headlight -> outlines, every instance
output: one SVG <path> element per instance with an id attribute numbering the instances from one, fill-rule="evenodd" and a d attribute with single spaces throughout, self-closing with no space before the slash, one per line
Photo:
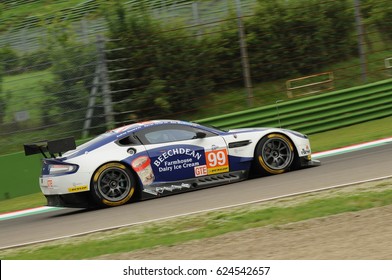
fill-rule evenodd
<path id="1" fill-rule="evenodd" d="M 54 175 L 69 174 L 74 173 L 78 170 L 78 166 L 77 165 L 65 164 L 49 164 L 48 169 L 50 175 Z"/>

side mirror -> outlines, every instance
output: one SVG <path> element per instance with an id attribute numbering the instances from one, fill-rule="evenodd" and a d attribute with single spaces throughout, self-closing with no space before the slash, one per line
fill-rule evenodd
<path id="1" fill-rule="evenodd" d="M 206 136 L 206 133 L 199 131 L 197 132 L 196 133 L 196 139 L 203 138 L 207 137 Z"/>

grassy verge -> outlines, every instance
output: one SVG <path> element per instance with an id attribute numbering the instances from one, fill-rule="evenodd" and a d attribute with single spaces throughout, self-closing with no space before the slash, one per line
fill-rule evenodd
<path id="1" fill-rule="evenodd" d="M 389 137 L 392 137 L 392 116 L 384 118 L 359 124 L 312 135 L 308 136 L 312 145 L 313 152 L 318 152 L 346 146 L 365 142 Z"/>
<path id="2" fill-rule="evenodd" d="M 213 237 L 230 232 L 243 230 L 257 227 L 270 226 L 279 227 L 279 225 L 352 211 L 358 211 L 392 204 L 392 179 L 376 183 L 369 183 L 343 189 L 333 190 L 257 204 L 183 217 L 169 220 L 91 234 L 75 238 L 69 238 L 37 245 L 32 245 L 21 248 L 4 250 L 0 253 L 0 259 L 81 259 L 92 258 L 104 255 L 109 259 L 111 254 L 128 252 L 139 249 L 150 248 L 156 246 L 169 246 L 192 240 Z"/>
<path id="3" fill-rule="evenodd" d="M 48 70 L 41 71 L 38 71 L 9 76 L 4 76 L 3 90 L 7 97 L 7 108 L 4 122 L 12 122 L 14 117 L 14 113 L 20 111 L 28 110 L 30 115 L 30 125 L 35 124 L 36 125 L 40 123 L 42 103 L 45 95 L 43 88 L 43 84 L 53 80 L 53 74 Z"/>
<path id="4" fill-rule="evenodd" d="M 46 200 L 42 193 L 40 192 L 15 198 L 6 200 L 0 202 L 0 213 L 12 212 L 13 211 L 31 208 L 42 206 L 46 204 Z"/>

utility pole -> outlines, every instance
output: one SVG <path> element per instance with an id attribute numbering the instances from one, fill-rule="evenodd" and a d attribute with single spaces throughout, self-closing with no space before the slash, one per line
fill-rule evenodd
<path id="1" fill-rule="evenodd" d="M 93 81 L 93 85 L 91 90 L 90 93 L 86 115 L 83 128 L 82 137 L 83 138 L 87 138 L 89 129 L 90 129 L 94 111 L 94 108 L 98 91 L 99 85 L 100 67 L 99 63 L 96 67 L 95 75 Z"/>
<path id="2" fill-rule="evenodd" d="M 362 81 L 365 82 L 367 81 L 367 62 L 366 58 L 365 41 L 364 37 L 365 35 L 363 24 L 363 22 L 360 10 L 360 0 L 354 0 L 354 4 L 355 18 L 356 26 L 358 37 L 358 47 L 360 59 Z"/>
<path id="3" fill-rule="evenodd" d="M 199 39 L 202 34 L 204 32 L 202 32 L 200 24 L 201 24 L 201 22 L 199 14 L 199 8 L 198 3 L 199 2 L 195 1 L 193 2 L 192 3 L 192 11 L 193 17 L 197 30 L 196 34 Z"/>
<path id="4" fill-rule="evenodd" d="M 245 86 L 247 93 L 247 102 L 249 108 L 253 105 L 253 96 L 252 83 L 250 73 L 249 59 L 247 49 L 246 39 L 242 17 L 241 4 L 241 0 L 236 0 L 238 22 L 239 36 L 241 55 L 241 59 L 242 63 L 244 80 Z"/>
<path id="5" fill-rule="evenodd" d="M 114 128 L 114 122 L 112 106 L 112 101 L 110 88 L 109 83 L 105 51 L 105 41 L 103 35 L 98 35 L 98 47 L 99 63 L 101 67 L 100 70 L 100 74 L 102 89 L 102 93 L 104 109 L 105 116 L 106 122 L 106 127 L 108 130 Z"/>
<path id="6" fill-rule="evenodd" d="M 114 128 L 114 120 L 112 106 L 112 101 L 107 70 L 105 51 L 105 43 L 103 35 L 97 35 L 97 52 L 98 50 L 97 64 L 93 81 L 92 89 L 91 89 L 83 128 L 82 137 L 86 138 L 90 129 L 93 116 L 96 99 L 99 94 L 99 88 L 101 91 L 101 95 L 104 109 L 105 117 L 106 129 L 109 130 Z"/>

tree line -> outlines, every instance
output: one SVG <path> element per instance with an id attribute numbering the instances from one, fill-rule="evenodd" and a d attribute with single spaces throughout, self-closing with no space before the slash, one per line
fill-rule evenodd
<path id="1" fill-rule="evenodd" d="M 236 9 L 233 5 L 231 14 L 218 25 L 205 30 L 203 34 L 196 34 L 180 19 L 164 22 L 155 20 L 148 9 L 140 9 L 135 12 L 129 11 L 118 1 L 102 1 L 102 13 L 106 18 L 109 28 L 107 35 L 106 56 L 116 122 L 122 122 L 166 116 L 177 116 L 179 112 L 194 111 L 210 102 L 207 97 L 209 93 L 243 85 Z M 344 60 L 357 54 L 355 23 L 352 0 L 334 1 L 304 0 L 290 1 L 281 0 L 270 1 L 259 0 L 254 15 L 242 18 L 245 28 L 252 82 L 264 82 L 284 78 L 301 76 L 319 71 L 327 65 Z M 86 46 L 72 40 L 72 36 L 64 35 L 66 28 L 54 28 L 55 37 L 40 55 L 32 57 L 46 60 L 40 64 L 50 66 L 55 77 L 54 81 L 45 85 L 47 96 L 44 106 L 52 103 L 51 110 L 57 112 L 63 110 L 66 101 L 66 107 L 79 108 L 74 114 L 60 117 L 82 119 L 93 77 L 96 60 L 94 46 Z M 391 19 L 381 0 L 362 0 L 362 12 L 366 26 L 374 26 L 388 44 L 392 40 Z M 22 58 L 8 48 L 0 51 L 3 71 L 9 72 L 21 65 Z M 51 118 L 51 112 L 46 110 L 43 117 L 46 123 L 55 123 L 57 118 Z M 70 69 L 69 73 L 65 73 L 63 69 Z M 73 123 L 75 127 L 81 123 Z"/>

